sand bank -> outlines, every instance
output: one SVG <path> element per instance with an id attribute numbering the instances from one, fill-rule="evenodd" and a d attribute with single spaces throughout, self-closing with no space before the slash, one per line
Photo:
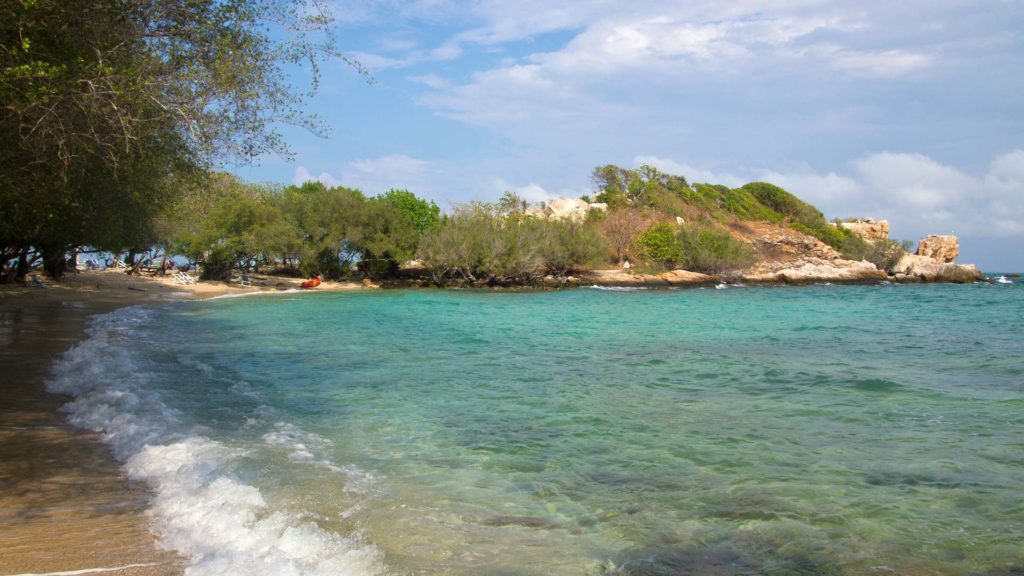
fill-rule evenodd
<path id="1" fill-rule="evenodd" d="M 91 570 L 85 573 L 137 576 L 181 575 L 185 563 L 173 553 L 158 548 L 148 527 L 146 509 L 150 498 L 146 486 L 128 481 L 106 447 L 96 435 L 70 426 L 59 409 L 70 398 L 47 393 L 44 386 L 54 360 L 81 338 L 91 316 L 130 305 L 298 288 L 298 280 L 254 277 L 254 287 L 245 288 L 235 284 L 203 282 L 193 286 L 178 285 L 170 278 L 139 277 L 112 270 L 73 273 L 60 283 L 48 282 L 46 287 L 0 286 L 0 497 L 0 576 L 62 573 Z M 362 289 L 356 284 L 323 283 L 319 291 Z"/>

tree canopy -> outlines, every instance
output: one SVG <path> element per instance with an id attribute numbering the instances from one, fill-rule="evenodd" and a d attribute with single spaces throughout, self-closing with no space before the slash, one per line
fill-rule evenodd
<path id="1" fill-rule="evenodd" d="M 303 64 L 311 74 L 313 90 L 319 75 L 317 62 L 336 55 L 329 31 L 329 19 L 317 0 L 17 0 L 0 5 L 0 257 L 33 247 L 51 256 L 50 272 L 59 275 L 62 256 L 67 247 L 85 245 L 115 249 L 150 243 L 154 219 L 181 187 L 180 182 L 209 167 L 226 162 L 248 161 L 266 152 L 289 154 L 278 128 L 283 122 L 321 132 L 320 122 L 303 111 L 305 92 L 291 85 L 287 71 Z"/>

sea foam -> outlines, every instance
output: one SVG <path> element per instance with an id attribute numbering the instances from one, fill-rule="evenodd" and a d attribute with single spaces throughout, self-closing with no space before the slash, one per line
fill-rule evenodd
<path id="1" fill-rule="evenodd" d="M 139 328 L 154 320 L 154 310 L 134 306 L 95 318 L 85 340 L 64 354 L 55 366 L 47 390 L 75 396 L 64 408 L 73 424 L 97 432 L 110 446 L 131 479 L 146 482 L 153 489 L 152 525 L 162 545 L 175 550 L 187 559 L 186 574 L 190 576 L 238 575 L 281 576 L 373 575 L 385 573 L 380 551 L 374 545 L 363 542 L 358 533 L 342 535 L 323 529 L 303 514 L 271 510 L 260 490 L 230 475 L 231 463 L 246 453 L 204 436 L 187 427 L 181 414 L 165 405 L 152 383 L 167 375 L 149 371 L 133 340 Z M 316 438 L 281 423 L 277 435 L 266 438 L 267 442 Z M 306 446 L 292 445 L 298 456 Z"/>

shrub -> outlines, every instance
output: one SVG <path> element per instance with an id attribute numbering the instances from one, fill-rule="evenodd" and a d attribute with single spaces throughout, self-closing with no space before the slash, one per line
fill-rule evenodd
<path id="1" fill-rule="evenodd" d="M 575 222 L 571 220 L 561 221 L 542 221 L 543 233 L 541 249 L 545 269 L 548 273 L 560 276 L 564 276 L 578 266 L 596 261 L 606 252 L 606 243 L 593 225 Z"/>
<path id="2" fill-rule="evenodd" d="M 723 193 L 724 208 L 738 217 L 745 220 L 759 220 L 773 222 L 778 222 L 782 220 L 782 216 L 774 210 L 763 204 L 748 190 L 741 188 L 737 188 Z"/>
<path id="3" fill-rule="evenodd" d="M 425 232 L 419 244 L 417 254 L 435 283 L 441 285 L 450 280 L 463 280 L 474 283 L 499 284 L 514 282 L 530 283 L 536 281 L 544 272 L 563 275 L 578 266 L 594 260 L 604 253 L 605 245 L 592 224 L 574 222 L 570 220 L 552 221 L 519 214 L 501 214 L 495 206 L 479 203 L 457 206 L 454 213 L 443 220 L 440 226 Z"/>
<path id="4" fill-rule="evenodd" d="M 898 241 L 887 239 L 882 239 L 871 243 L 870 247 L 864 259 L 872 263 L 879 269 L 891 273 L 903 256 L 909 252 L 913 245 L 912 241 Z"/>
<path id="5" fill-rule="evenodd" d="M 653 225 L 638 237 L 636 251 L 649 264 L 653 265 L 657 264 L 669 268 L 682 261 L 683 254 L 677 241 L 673 226 L 665 222 Z"/>
<path id="6" fill-rule="evenodd" d="M 855 234 L 845 242 L 840 250 L 843 257 L 850 260 L 863 260 L 872 263 L 880 270 L 891 272 L 899 261 L 912 247 L 912 242 L 908 241 L 902 242 L 888 239 L 866 240 Z"/>
<path id="7" fill-rule="evenodd" d="M 762 204 L 780 215 L 792 217 L 795 221 L 815 230 L 825 223 L 823 214 L 813 206 L 802 201 L 798 198 L 780 187 L 764 182 L 753 182 L 745 185 L 740 189 L 749 193 Z"/>
<path id="8" fill-rule="evenodd" d="M 716 274 L 745 267 L 753 263 L 755 259 L 754 251 L 746 244 L 723 231 L 689 227 L 681 229 L 678 236 L 680 250 L 684 255 L 684 267 L 688 270 L 710 274 Z"/>

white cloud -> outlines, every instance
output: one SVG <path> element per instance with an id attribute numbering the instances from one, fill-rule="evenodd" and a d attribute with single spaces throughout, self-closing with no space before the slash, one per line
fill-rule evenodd
<path id="1" fill-rule="evenodd" d="M 697 168 L 687 164 L 682 164 L 670 159 L 661 158 L 654 156 L 636 156 L 633 161 L 634 167 L 639 167 L 645 164 L 656 168 L 660 171 L 668 174 L 685 177 L 689 183 L 700 183 L 721 184 L 731 187 L 737 187 L 749 181 L 727 172 L 717 172 L 712 170 Z"/>
<path id="2" fill-rule="evenodd" d="M 505 191 L 512 191 L 524 199 L 533 204 L 543 202 L 548 202 L 558 196 L 550 193 L 542 187 L 534 183 L 530 183 L 524 186 L 512 186 L 499 179 L 495 183 L 495 188 Z"/>
<path id="3" fill-rule="evenodd" d="M 407 80 L 418 84 L 422 84 L 435 89 L 442 89 L 450 87 L 451 83 L 447 80 L 436 74 L 427 74 L 423 75 L 418 75 L 408 76 Z"/>
<path id="4" fill-rule="evenodd" d="M 881 77 L 896 77 L 927 66 L 933 62 L 928 55 L 900 50 L 887 50 L 878 52 L 839 52 L 834 55 L 834 62 L 837 67 Z"/>
<path id="5" fill-rule="evenodd" d="M 377 71 L 408 66 L 411 63 L 405 59 L 399 59 L 366 52 L 356 52 L 351 55 L 353 59 L 372 71 Z"/>
<path id="6" fill-rule="evenodd" d="M 436 199 L 438 181 L 443 169 L 436 163 L 399 154 L 394 154 L 371 159 L 362 159 L 350 161 L 343 177 L 346 185 L 356 187 L 371 195 L 375 195 L 392 188 L 407 189 L 418 195 Z"/>
<path id="7" fill-rule="evenodd" d="M 434 170 L 433 163 L 403 155 L 389 155 L 374 159 L 361 159 L 350 162 L 350 166 L 362 173 L 369 174 L 384 174 L 388 173 L 400 175 L 420 174 Z"/>
<path id="8" fill-rule="evenodd" d="M 429 54 L 429 59 L 433 61 L 445 61 L 457 59 L 462 55 L 463 49 L 457 43 L 449 42 L 430 51 Z"/>
<path id="9" fill-rule="evenodd" d="M 828 217 L 865 216 L 889 219 L 894 238 L 915 238 L 931 233 L 1003 237 L 1024 235 L 1024 150 L 1015 150 L 994 158 L 985 174 L 974 175 L 920 154 L 883 152 L 869 155 L 854 162 L 852 175 L 766 172 L 763 177 L 823 209 Z"/>
<path id="10" fill-rule="evenodd" d="M 740 1 L 723 10 L 719 3 L 704 2 L 682 3 L 645 0 L 627 9 L 609 2 L 593 9 L 577 2 L 550 8 L 536 2 L 512 6 L 485 2 L 476 11 L 488 19 L 485 27 L 453 36 L 448 45 L 466 48 L 469 44 L 507 42 L 554 30 L 572 30 L 572 38 L 554 50 L 533 52 L 472 73 L 468 82 L 458 85 L 431 83 L 434 91 L 419 102 L 448 117 L 490 129 L 517 142 L 530 142 L 568 132 L 591 134 L 581 123 L 592 122 L 624 125 L 633 139 L 669 123 L 681 131 L 718 113 L 717 98 L 739 99 L 748 94 L 748 106 L 767 106 L 776 101 L 781 84 L 819 83 L 826 74 L 834 80 L 853 82 L 866 75 L 889 80 L 937 63 L 931 55 L 896 44 L 891 38 L 866 42 L 870 28 L 860 10 L 821 6 L 818 2 Z M 633 121 L 639 117 L 652 118 L 647 124 Z M 762 115 L 757 122 L 770 121 Z"/>
<path id="11" fill-rule="evenodd" d="M 299 166 L 295 168 L 293 176 L 293 184 L 299 186 L 306 182 L 317 181 L 328 187 L 334 187 L 339 185 L 339 181 L 332 175 L 324 171 L 314 178 L 307 168 L 303 166 Z"/>

